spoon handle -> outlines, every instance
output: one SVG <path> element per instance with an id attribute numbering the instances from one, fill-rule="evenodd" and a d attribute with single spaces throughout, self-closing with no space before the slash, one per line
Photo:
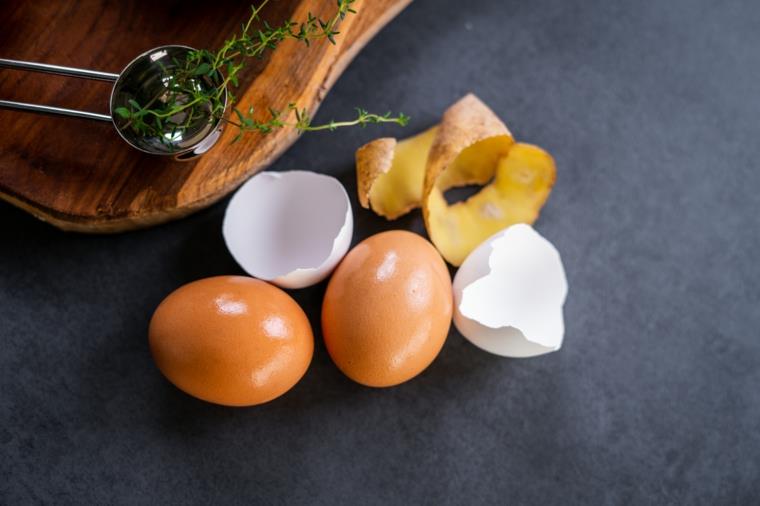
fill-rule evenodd
<path id="1" fill-rule="evenodd" d="M 111 115 L 58 107 L 5 100 L 0 100 L 0 109 L 5 109 L 26 112 L 30 112 L 79 118 L 111 122 L 112 120 Z"/>
<path id="2" fill-rule="evenodd" d="M 119 75 L 110 73 L 34 62 L 4 59 L 0 59 L 0 68 L 47 73 L 71 77 L 114 82 L 118 79 Z M 5 109 L 72 117 L 111 122 L 112 119 L 110 115 L 51 106 L 4 100 L 0 100 L 0 109 Z"/>
<path id="3" fill-rule="evenodd" d="M 61 66 L 56 65 L 33 62 L 5 59 L 0 59 L 0 68 L 5 68 L 46 73 L 72 77 L 114 82 L 118 79 L 119 74 L 110 73 L 92 70 Z"/>

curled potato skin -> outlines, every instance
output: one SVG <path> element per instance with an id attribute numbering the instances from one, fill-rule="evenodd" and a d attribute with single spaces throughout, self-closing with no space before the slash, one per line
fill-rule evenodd
<path id="1" fill-rule="evenodd" d="M 391 220 L 398 218 L 421 205 L 426 163 L 430 147 L 435 139 L 438 127 L 434 126 L 426 131 L 401 141 L 389 138 L 377 139 L 360 148 L 356 153 L 357 187 L 360 204 L 366 208 L 370 208 L 377 214 Z"/>
<path id="2" fill-rule="evenodd" d="M 554 160 L 548 153 L 536 146 L 516 142 L 506 156 L 500 158 L 492 168 L 493 181 L 467 200 L 450 205 L 446 201 L 442 191 L 436 186 L 432 187 L 423 204 L 427 229 L 432 241 L 447 261 L 458 267 L 473 250 L 490 236 L 516 223 L 533 224 L 548 197 L 556 176 Z"/>
<path id="3" fill-rule="evenodd" d="M 515 142 L 510 131 L 494 112 L 473 94 L 468 94 L 446 110 L 439 125 L 421 134 L 401 141 L 386 138 L 373 141 L 357 150 L 357 168 L 359 199 L 363 206 L 389 219 L 394 219 L 417 207 L 422 207 L 425 224 L 430 239 L 449 263 L 458 267 L 471 251 L 492 234 L 515 223 L 533 223 L 547 199 L 556 178 L 556 168 L 553 158 L 539 147 Z M 443 193 L 451 188 L 472 184 L 485 185 L 479 193 L 462 202 L 448 205 Z"/>
<path id="4" fill-rule="evenodd" d="M 512 135 L 504 123 L 482 101 L 472 94 L 468 94 L 450 107 L 443 115 L 438 132 L 428 155 L 423 195 L 428 195 L 433 185 L 437 185 L 442 191 L 461 185 L 480 182 L 476 174 L 483 171 L 490 162 L 496 162 L 501 156 L 505 156 L 514 142 Z M 454 164 L 467 148 L 492 137 L 492 151 L 488 160 L 477 160 L 477 155 L 471 158 L 479 167 L 468 167 L 466 163 Z"/>
<path id="5" fill-rule="evenodd" d="M 372 187 L 377 178 L 389 171 L 391 167 L 397 142 L 395 138 L 380 138 L 372 141 L 359 148 L 356 153 L 357 187 L 359 203 L 366 209 L 370 209 L 370 202 L 369 198 Z"/>

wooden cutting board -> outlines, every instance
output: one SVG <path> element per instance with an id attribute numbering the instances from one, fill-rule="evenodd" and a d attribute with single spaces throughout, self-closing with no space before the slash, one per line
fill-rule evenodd
<path id="1" fill-rule="evenodd" d="M 205 207 L 226 195 L 253 174 L 269 165 L 299 137 L 293 129 L 281 129 L 267 135 L 251 133 L 233 145 L 234 129 L 228 129 L 212 150 L 193 162 L 176 162 L 166 158 L 142 154 L 124 143 L 109 123 L 0 110 L 0 197 L 62 229 L 96 233 L 124 231 L 169 221 Z M 251 10 L 246 1 L 216 0 L 133 1 L 81 0 L 38 2 L 7 0 L 0 3 L 0 57 L 95 69 L 117 73 L 135 56 L 151 48 L 167 44 L 182 44 L 194 47 L 215 48 L 238 29 Z M 308 46 L 288 40 L 263 60 L 250 62 L 237 93 L 242 110 L 252 104 L 257 110 L 282 109 L 293 100 L 314 113 L 345 67 L 369 39 L 412 0 L 358 0 L 355 5 L 358 12 L 340 23 L 336 46 L 324 40 Z M 110 84 L 41 74 L 0 69 L 0 98 L 107 113 Z M 336 0 L 273 0 L 263 9 L 261 17 L 273 25 L 288 20 L 304 20 L 309 11 L 326 18 L 335 13 Z"/>

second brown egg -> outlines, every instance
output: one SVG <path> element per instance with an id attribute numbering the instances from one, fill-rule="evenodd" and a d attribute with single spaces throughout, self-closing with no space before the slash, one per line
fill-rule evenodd
<path id="1" fill-rule="evenodd" d="M 331 278 L 325 296 L 322 311 L 322 326 L 325 343 L 331 358 L 342 372 L 355 381 L 368 386 L 385 387 L 402 383 L 416 376 L 429 366 L 441 350 L 447 336 L 452 316 L 452 293 L 450 276 L 445 263 L 433 245 L 420 236 L 407 231 L 390 231 L 375 235 L 361 242 L 347 254 Z"/>

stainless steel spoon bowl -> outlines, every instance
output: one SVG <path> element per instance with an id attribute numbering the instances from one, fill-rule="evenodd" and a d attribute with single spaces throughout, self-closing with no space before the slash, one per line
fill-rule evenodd
<path id="1" fill-rule="evenodd" d="M 223 127 L 222 117 L 211 115 L 210 108 L 198 110 L 199 114 L 182 129 L 177 129 L 176 124 L 184 124 L 187 118 L 183 113 L 164 122 L 162 135 L 147 136 L 132 129 L 129 120 L 114 113 L 119 106 L 129 108 L 129 101 L 133 100 L 143 105 L 153 101 L 167 100 L 166 83 L 167 76 L 182 63 L 193 48 L 179 45 L 168 45 L 155 48 L 136 57 L 118 74 L 23 61 L 0 59 L 0 68 L 10 68 L 113 82 L 109 115 L 43 105 L 0 100 L 0 108 L 97 120 L 111 122 L 121 137 L 131 146 L 145 153 L 174 156 L 178 160 L 190 160 L 208 151 L 220 137 Z M 199 90 L 211 91 L 220 84 L 207 76 L 200 76 L 191 83 Z M 222 102 L 226 109 L 228 92 L 224 91 Z"/>

